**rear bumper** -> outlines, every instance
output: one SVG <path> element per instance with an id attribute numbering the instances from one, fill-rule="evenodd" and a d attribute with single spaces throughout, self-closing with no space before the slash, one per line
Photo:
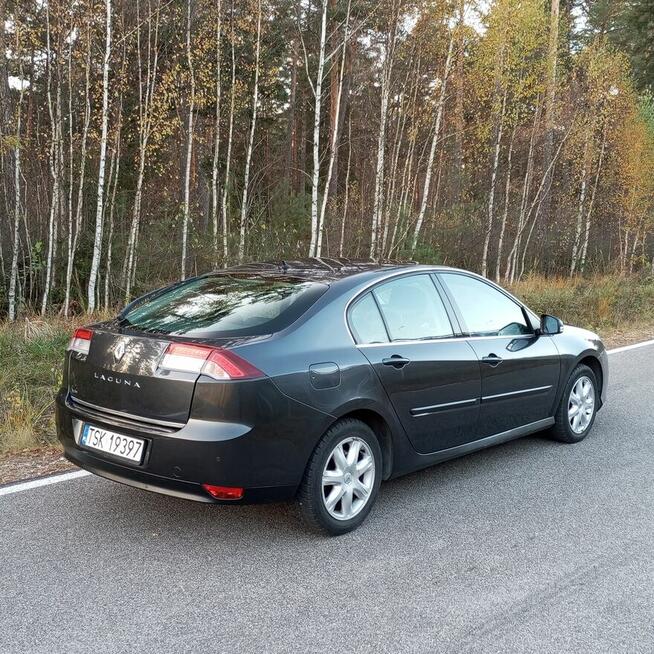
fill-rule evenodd
<path id="1" fill-rule="evenodd" d="M 285 500 L 293 498 L 301 480 L 309 457 L 317 441 L 331 419 L 326 415 L 299 404 L 281 394 L 276 403 L 279 408 L 271 420 L 251 425 L 221 421 L 210 421 L 191 418 L 182 429 L 163 435 L 105 417 L 85 414 L 84 409 L 67 403 L 67 392 L 63 390 L 58 395 L 56 405 L 57 432 L 67 459 L 82 468 L 105 478 L 143 489 L 186 499 L 210 503 L 235 504 Z M 144 439 L 146 443 L 143 461 L 137 465 L 78 445 L 75 438 L 83 421 L 111 430 Z M 215 500 L 202 489 L 202 483 L 244 488 L 243 498 L 239 500 Z"/>
<path id="2" fill-rule="evenodd" d="M 101 477 L 140 489 L 194 501 L 218 504 L 243 504 L 264 502 L 283 501 L 292 499 L 295 495 L 298 486 L 280 486 L 249 488 L 245 490 L 243 498 L 239 500 L 218 500 L 211 497 L 202 489 L 201 484 L 157 475 L 135 468 L 119 465 L 76 446 L 68 446 L 64 445 L 64 454 L 68 460 L 81 468 Z"/>

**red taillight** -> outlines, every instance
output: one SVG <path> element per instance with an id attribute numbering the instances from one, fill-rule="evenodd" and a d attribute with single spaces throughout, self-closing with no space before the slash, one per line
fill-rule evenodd
<path id="1" fill-rule="evenodd" d="M 180 343 L 170 343 L 158 367 L 161 370 L 198 373 L 204 374 L 217 380 L 250 379 L 262 377 L 263 373 L 242 358 L 227 350 L 192 344 Z"/>
<path id="2" fill-rule="evenodd" d="M 247 361 L 227 350 L 222 350 L 214 349 L 209 356 L 202 372 L 216 379 L 250 379 L 262 377 L 263 373 Z"/>
<path id="3" fill-rule="evenodd" d="M 238 500 L 242 499 L 244 493 L 244 489 L 239 487 L 231 487 L 211 485 L 206 483 L 201 486 L 209 495 L 215 499 L 224 500 Z"/>
<path id="4" fill-rule="evenodd" d="M 92 330 L 84 328 L 77 328 L 69 343 L 68 350 L 83 354 L 88 354 L 90 349 L 90 345 L 93 334 Z"/>

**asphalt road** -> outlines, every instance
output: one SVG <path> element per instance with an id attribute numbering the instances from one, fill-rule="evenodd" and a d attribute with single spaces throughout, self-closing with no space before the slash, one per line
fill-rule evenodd
<path id="1" fill-rule="evenodd" d="M 592 435 L 579 445 L 566 446 L 533 436 L 384 484 L 377 505 L 362 528 L 341 538 L 321 538 L 304 532 L 292 505 L 240 507 L 208 506 L 151 494 L 91 476 L 0 497 L 0 653 L 145 652 L 503 652 L 654 652 L 654 346 L 612 354 L 609 402 L 599 414 Z"/>

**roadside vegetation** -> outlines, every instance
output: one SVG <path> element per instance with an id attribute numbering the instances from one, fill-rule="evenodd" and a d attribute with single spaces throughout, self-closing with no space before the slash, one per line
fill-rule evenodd
<path id="1" fill-rule="evenodd" d="M 64 352 L 72 331 L 81 324 L 92 322 L 103 316 L 27 318 L 14 322 L 0 322 L 0 455 L 55 444 L 54 398 L 61 381 Z M 590 278 L 547 278 L 532 276 L 512 286 L 511 290 L 537 312 L 548 313 L 561 317 L 564 321 L 598 331 L 608 345 L 618 345 L 628 341 L 654 337 L 654 278 L 597 276 Z"/>
<path id="2" fill-rule="evenodd" d="M 534 275 L 646 274 L 654 264 L 654 73 L 650 60 L 652 0 L 343 0 L 116 0 L 61 2 L 0 2 L 0 315 L 11 320 L 33 315 L 71 315 L 114 306 L 154 286 L 237 262 L 310 256 L 437 261 L 472 269 L 512 285 Z"/>

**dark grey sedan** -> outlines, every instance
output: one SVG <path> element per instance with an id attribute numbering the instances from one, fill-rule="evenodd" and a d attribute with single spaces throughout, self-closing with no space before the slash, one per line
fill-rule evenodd
<path id="1" fill-rule="evenodd" d="M 309 525 L 332 534 L 346 533 L 362 523 L 374 504 L 381 481 L 544 429 L 559 442 L 576 443 L 587 436 L 607 394 L 608 354 L 598 336 L 546 315 L 539 317 L 499 286 L 471 272 L 438 266 L 374 264 L 338 258 L 242 265 L 194 278 L 140 297 L 112 320 L 77 330 L 68 348 L 63 385 L 57 399 L 58 434 L 69 460 L 96 474 L 143 489 L 206 502 L 237 503 L 296 498 Z"/>

